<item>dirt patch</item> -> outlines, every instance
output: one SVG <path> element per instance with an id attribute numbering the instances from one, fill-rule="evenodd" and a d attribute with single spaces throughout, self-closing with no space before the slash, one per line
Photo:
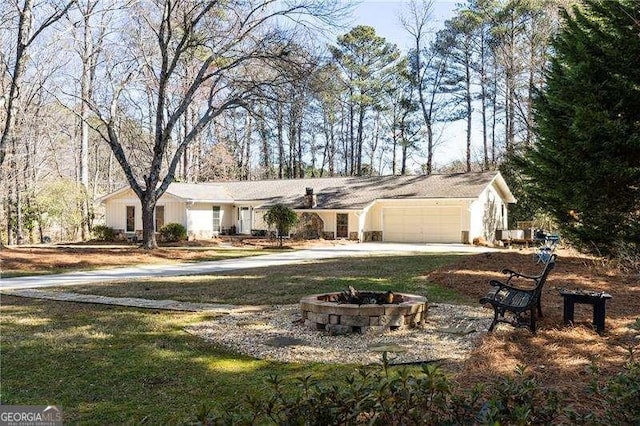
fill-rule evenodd
<path id="1" fill-rule="evenodd" d="M 216 245 L 207 247 L 164 247 L 151 251 L 140 249 L 134 246 L 105 246 L 99 247 L 95 246 L 35 247 L 22 247 L 4 248 L 0 253 L 0 259 L 3 272 L 60 272 L 65 270 L 88 269 L 102 267 L 108 267 L 125 266 L 139 264 L 153 264 L 210 260 L 228 257 L 233 257 L 233 255 Z M 253 252 L 249 254 L 261 254 Z"/>
<path id="2" fill-rule="evenodd" d="M 481 340 L 480 346 L 474 350 L 458 376 L 462 383 L 469 386 L 513 373 L 516 365 L 526 365 L 544 386 L 557 389 L 577 407 L 587 410 L 593 404 L 592 395 L 587 392 L 588 383 L 591 378 L 588 367 L 594 362 L 601 370 L 601 378 L 610 377 L 620 371 L 629 358 L 630 350 L 640 354 L 640 332 L 631 326 L 640 315 L 640 280 L 638 276 L 628 275 L 608 269 L 596 260 L 568 250 L 560 250 L 556 266 L 549 276 L 543 294 L 542 305 L 544 317 L 540 322 L 537 334 L 533 335 L 526 330 L 500 326 L 495 333 L 485 335 Z M 487 292 L 489 279 L 500 279 L 505 276 L 499 271 L 505 267 L 525 273 L 538 274 L 543 266 L 534 263 L 532 250 L 502 252 L 463 257 L 460 261 L 425 275 L 429 280 L 456 290 L 477 300 Z M 575 327 L 568 327 L 563 324 L 563 300 L 558 292 L 559 288 L 596 290 L 609 292 L 613 297 L 607 304 L 605 333 L 599 336 L 591 327 L 592 309 L 591 305 L 576 305 Z"/>

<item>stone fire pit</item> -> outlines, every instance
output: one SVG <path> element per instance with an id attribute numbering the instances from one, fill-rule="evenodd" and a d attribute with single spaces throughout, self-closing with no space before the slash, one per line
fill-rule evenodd
<path id="1" fill-rule="evenodd" d="M 428 306 L 426 297 L 410 294 L 370 291 L 372 292 L 357 292 L 356 303 L 345 303 L 345 292 L 328 293 L 312 295 L 302 298 L 300 302 L 300 308 L 305 326 L 313 330 L 325 330 L 332 334 L 362 333 L 381 333 L 388 330 L 417 327 L 425 320 Z"/>

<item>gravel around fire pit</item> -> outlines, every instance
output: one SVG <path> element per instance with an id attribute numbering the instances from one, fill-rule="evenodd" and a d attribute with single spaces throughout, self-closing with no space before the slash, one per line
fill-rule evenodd
<path id="1" fill-rule="evenodd" d="M 286 362 L 308 362 L 364 364 L 379 363 L 381 359 L 380 346 L 388 346 L 389 350 L 399 346 L 405 352 L 394 352 L 388 356 L 393 363 L 432 361 L 462 361 L 467 358 L 469 351 L 475 347 L 479 336 L 487 330 L 492 319 L 492 311 L 478 307 L 444 304 L 430 304 L 425 325 L 421 328 L 389 331 L 379 335 L 364 335 L 356 334 L 333 336 L 326 332 L 309 330 L 302 325 L 299 305 L 270 306 L 260 311 L 246 312 L 234 312 L 187 328 L 188 332 L 236 352 L 257 358 Z"/>

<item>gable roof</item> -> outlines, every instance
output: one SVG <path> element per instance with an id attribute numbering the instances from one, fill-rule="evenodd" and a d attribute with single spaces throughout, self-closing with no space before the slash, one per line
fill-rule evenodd
<path id="1" fill-rule="evenodd" d="M 505 202 L 512 203 L 516 201 L 499 172 L 485 172 L 481 173 L 464 173 L 441 175 L 345 177 L 314 178 L 254 181 L 239 181 L 191 184 L 185 183 L 172 183 L 166 192 L 186 201 L 197 202 L 241 203 L 257 203 L 262 207 L 268 207 L 277 203 L 281 203 L 295 209 L 304 209 L 306 189 L 311 188 L 317 198 L 317 209 L 360 209 L 378 199 L 475 199 L 490 185 L 494 182 Z M 116 192 L 101 199 L 103 201 L 118 193 Z"/>
<path id="2" fill-rule="evenodd" d="M 219 183 L 186 183 L 174 182 L 170 184 L 165 193 L 173 196 L 184 201 L 195 202 L 233 203 L 235 201 L 224 186 Z M 131 190 L 130 186 L 125 186 L 111 193 L 105 195 L 96 199 L 97 202 L 102 202 Z"/>
<path id="3" fill-rule="evenodd" d="M 224 185 L 217 183 L 183 183 L 173 182 L 167 189 L 166 193 L 170 194 L 185 201 L 196 202 L 208 202 L 229 203 L 233 203 L 235 200 Z"/>

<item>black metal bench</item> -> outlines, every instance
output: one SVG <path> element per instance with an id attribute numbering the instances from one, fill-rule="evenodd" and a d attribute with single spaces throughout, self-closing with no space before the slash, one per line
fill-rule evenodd
<path id="1" fill-rule="evenodd" d="M 526 275 L 505 268 L 502 272 L 509 276 L 504 283 L 493 279 L 489 283 L 493 288 L 480 300 L 480 304 L 490 304 L 494 310 L 494 319 L 488 330 L 491 333 L 498 322 L 507 323 L 515 327 L 527 327 L 532 333 L 536 333 L 536 310 L 539 317 L 542 317 L 541 300 L 541 294 L 548 275 L 555 265 L 556 256 L 552 254 L 545 264 L 542 274 L 535 276 Z M 521 280 L 532 281 L 532 286 L 525 288 L 513 285 L 512 280 Z M 512 314 L 514 318 L 504 318 L 507 312 Z M 525 315 L 528 311 L 529 315 L 528 321 Z"/>

